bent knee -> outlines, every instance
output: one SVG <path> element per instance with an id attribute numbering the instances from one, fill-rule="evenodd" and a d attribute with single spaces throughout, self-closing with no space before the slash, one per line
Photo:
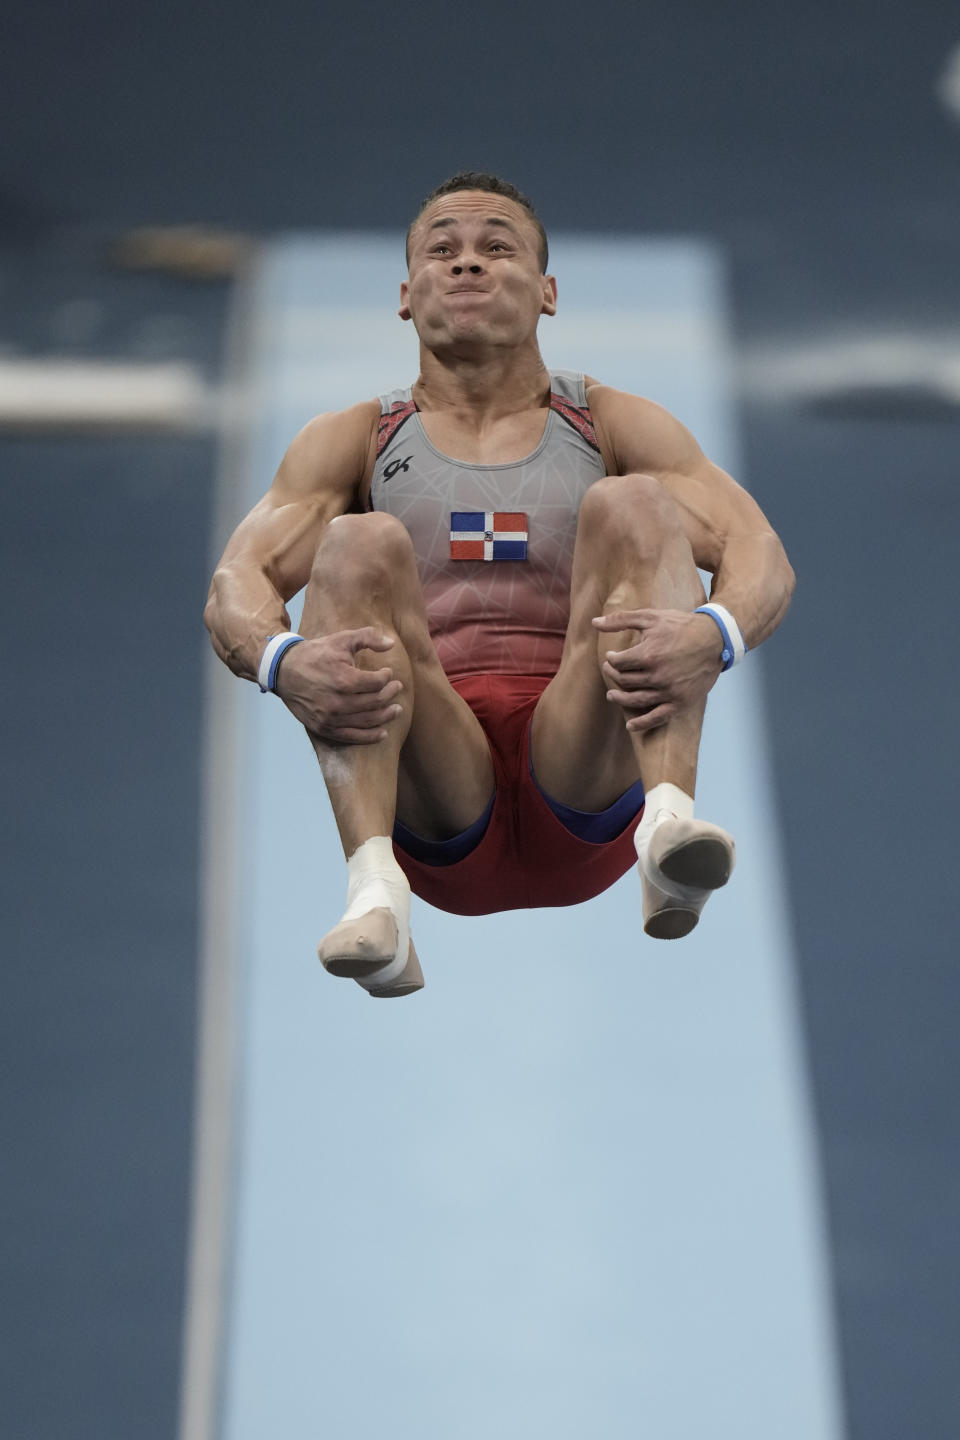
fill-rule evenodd
<path id="1" fill-rule="evenodd" d="M 580 509 L 580 519 L 582 524 L 604 528 L 612 526 L 622 532 L 624 523 L 640 517 L 644 524 L 666 529 L 681 525 L 680 509 L 664 487 L 655 477 L 638 473 L 621 476 L 608 476 L 595 481 L 585 493 Z"/>
<path id="2" fill-rule="evenodd" d="M 578 516 L 578 538 L 607 547 L 627 541 L 633 555 L 658 554 L 668 540 L 684 535 L 683 519 L 679 507 L 661 483 L 647 474 L 629 474 L 624 476 L 608 476 L 595 481 L 585 493 Z"/>
<path id="3" fill-rule="evenodd" d="M 369 571 L 387 568 L 393 569 L 415 558 L 409 532 L 398 518 L 382 512 L 371 512 L 364 514 L 348 514 L 335 517 L 326 525 L 314 558 L 314 565 L 327 569 L 333 560 L 338 566 L 351 565 Z"/>

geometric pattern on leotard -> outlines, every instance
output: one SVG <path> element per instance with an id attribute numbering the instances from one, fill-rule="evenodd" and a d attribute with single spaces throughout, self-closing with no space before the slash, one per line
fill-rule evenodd
<path id="1" fill-rule="evenodd" d="M 578 431 L 591 447 L 599 454 L 600 449 L 590 411 L 585 405 L 581 407 L 573 405 L 562 394 L 551 392 L 550 407 Z"/>
<path id="2" fill-rule="evenodd" d="M 408 388 L 380 397 L 382 423 L 399 417 L 375 462 L 369 508 L 391 513 L 403 522 L 412 538 L 433 642 L 444 670 L 451 676 L 480 672 L 553 675 L 559 664 L 568 618 L 573 553 L 579 507 L 588 486 L 605 473 L 585 396 L 583 376 L 573 372 L 551 371 L 551 399 L 541 440 L 533 452 L 517 461 L 498 465 L 473 464 L 442 454 L 430 443 Z M 527 517 L 527 557 L 522 563 L 450 560 L 450 523 L 454 512 L 523 511 Z"/>
<path id="3" fill-rule="evenodd" d="M 379 458 L 386 446 L 409 417 L 416 412 L 416 404 L 411 398 L 405 403 L 401 400 L 395 402 L 387 413 L 382 413 L 378 425 L 378 433 L 376 453 Z"/>

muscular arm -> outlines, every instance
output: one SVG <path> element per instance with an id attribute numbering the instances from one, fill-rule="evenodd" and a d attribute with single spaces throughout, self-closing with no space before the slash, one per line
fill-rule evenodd
<path id="1" fill-rule="evenodd" d="M 616 474 L 642 473 L 656 477 L 679 506 L 697 566 L 712 573 L 711 598 L 724 605 L 737 619 L 748 647 L 753 648 L 771 635 L 786 613 L 794 586 L 794 575 L 782 545 L 754 499 L 725 472 L 706 457 L 689 431 L 658 404 L 588 380 L 588 398 L 606 460 Z M 697 617 L 697 625 L 714 625 L 707 617 Z"/>
<path id="2" fill-rule="evenodd" d="M 787 610 L 795 579 L 781 544 L 755 501 L 726 473 L 705 457 L 690 432 L 659 405 L 588 381 L 587 394 L 607 467 L 611 474 L 653 476 L 675 500 L 697 566 L 712 573 L 711 599 L 723 604 L 737 620 L 748 647 L 755 647 L 772 633 Z M 719 629 L 709 616 L 688 611 L 651 609 L 608 613 L 593 622 L 600 632 L 636 631 L 639 641 L 623 650 L 608 653 L 600 668 L 609 688 L 607 697 L 623 707 L 630 731 L 647 731 L 671 721 L 685 708 L 701 702 L 720 674 L 723 647 Z"/>
<path id="3" fill-rule="evenodd" d="M 290 627 L 285 603 L 306 584 L 321 532 L 329 520 L 351 509 L 357 502 L 379 414 L 377 402 L 367 402 L 342 412 L 322 415 L 310 422 L 291 443 L 269 491 L 243 520 L 230 539 L 213 576 L 204 617 L 216 653 L 238 676 L 254 680 L 267 636 Z"/>

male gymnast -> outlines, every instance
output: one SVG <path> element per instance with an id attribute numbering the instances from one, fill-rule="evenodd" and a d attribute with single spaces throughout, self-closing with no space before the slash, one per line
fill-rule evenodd
<path id="1" fill-rule="evenodd" d="M 318 947 L 324 967 L 382 997 L 410 994 L 424 983 L 409 931 L 410 891 L 458 915 L 576 903 L 599 893 L 637 863 L 645 933 L 668 940 L 692 931 L 707 898 L 731 876 L 733 837 L 693 815 L 698 747 L 707 694 L 719 675 L 772 633 L 787 609 L 795 578 L 780 543 L 755 501 L 702 453 L 690 432 L 661 407 L 576 373 L 547 371 L 537 344 L 538 319 L 556 312 L 557 282 L 547 272 L 547 237 L 527 197 L 497 176 L 469 171 L 443 183 L 427 198 L 407 232 L 408 278 L 401 286 L 400 318 L 413 322 L 420 340 L 420 374 L 412 387 L 314 418 L 291 443 L 270 490 L 236 529 L 213 577 L 205 618 L 217 654 L 237 674 L 276 694 L 305 728 L 319 760 L 348 864 L 347 909 Z M 294 635 L 284 603 L 307 586 L 299 633 Z M 713 576 L 707 606 L 697 566 Z"/>

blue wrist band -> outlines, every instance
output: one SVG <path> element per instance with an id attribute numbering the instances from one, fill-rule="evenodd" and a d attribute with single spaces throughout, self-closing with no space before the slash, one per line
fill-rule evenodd
<path id="1" fill-rule="evenodd" d="M 707 614 L 713 619 L 721 632 L 723 648 L 721 653 L 722 671 L 727 671 L 742 660 L 748 651 L 738 624 L 732 615 L 721 604 L 709 603 L 696 608 L 695 613 Z"/>
<path id="2" fill-rule="evenodd" d="M 291 646 L 301 642 L 306 637 L 290 632 L 286 632 L 268 637 L 259 665 L 257 679 L 262 693 L 274 692 L 277 669 L 282 656 Z"/>

